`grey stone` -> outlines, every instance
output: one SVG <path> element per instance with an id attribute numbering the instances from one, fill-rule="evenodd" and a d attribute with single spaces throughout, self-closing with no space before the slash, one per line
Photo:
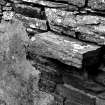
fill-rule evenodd
<path id="1" fill-rule="evenodd" d="M 16 14 L 15 17 L 20 20 L 24 23 L 25 27 L 29 28 L 42 30 L 46 31 L 47 29 L 46 20 L 42 20 L 35 18 L 27 17 L 20 14 Z"/>
<path id="2" fill-rule="evenodd" d="M 35 35 L 34 40 L 32 40 L 32 44 L 30 44 L 28 49 L 29 51 L 39 55 L 42 55 L 48 57 L 57 59 L 66 64 L 78 67 L 79 68 L 81 67 L 82 63 L 82 55 L 87 52 L 93 50 L 97 49 L 100 46 L 97 46 L 89 44 L 84 43 L 79 41 L 72 38 L 64 37 L 60 35 L 59 35 L 49 32 L 45 33 Z"/>
<path id="3" fill-rule="evenodd" d="M 73 5 L 75 5 L 79 7 L 83 7 L 85 4 L 85 0 L 54 0 L 57 1 L 61 2 L 61 1 L 69 3 Z"/>
<path id="4" fill-rule="evenodd" d="M 97 43 L 95 44 L 104 45 L 105 43 L 105 38 L 104 34 L 105 30 L 104 31 L 105 23 L 105 18 L 100 16 L 84 15 L 80 16 L 82 15 L 75 15 L 75 12 L 71 12 L 63 11 L 58 9 L 54 9 L 46 8 L 45 10 L 46 14 L 51 30 L 52 30 L 61 34 L 63 33 L 69 36 L 76 37 L 77 37 L 82 40 Z"/>
<path id="5" fill-rule="evenodd" d="M 105 10 L 105 1 L 103 0 L 89 0 L 88 2 L 88 6 L 95 10 Z"/>
<path id="6" fill-rule="evenodd" d="M 58 8 L 62 10 L 72 10 L 70 11 L 78 10 L 78 8 L 76 6 L 62 3 L 55 2 L 43 0 L 33 0 L 35 1 L 31 0 L 22 0 L 22 1 L 35 4 L 39 4 L 46 7 Z"/>
<path id="7" fill-rule="evenodd" d="M 41 8 L 29 6 L 22 4 L 15 4 L 15 5 L 14 9 L 15 13 L 21 14 L 29 17 L 37 18 L 41 18 L 42 17 L 41 14 Z"/>

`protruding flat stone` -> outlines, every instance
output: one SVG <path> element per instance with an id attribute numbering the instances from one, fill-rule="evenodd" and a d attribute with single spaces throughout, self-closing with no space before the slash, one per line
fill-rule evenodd
<path id="1" fill-rule="evenodd" d="M 84 43 L 77 40 L 71 38 L 65 37 L 49 32 L 45 33 L 35 35 L 35 40 L 33 40 L 31 44 L 29 46 L 28 50 L 33 53 L 40 55 L 42 55 L 48 57 L 57 59 L 62 62 L 69 65 L 75 66 L 79 68 L 81 67 L 82 63 L 82 55 L 87 52 L 99 48 L 98 46 L 93 45 Z"/>

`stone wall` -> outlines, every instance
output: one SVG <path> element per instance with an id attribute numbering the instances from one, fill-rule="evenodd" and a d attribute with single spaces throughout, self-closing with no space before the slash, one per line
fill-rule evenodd
<path id="1" fill-rule="evenodd" d="M 102 50 L 102 46 L 104 48 L 105 40 L 105 17 L 104 19 L 105 1 L 103 0 L 0 0 L 0 17 L 1 21 L 0 26 L 0 42 L 4 45 L 0 45 L 1 49 L 0 48 L 1 53 L 0 57 L 1 62 L 5 62 L 0 66 L 5 65 L 7 68 L 4 66 L 2 70 L 6 71 L 6 73 L 0 73 L 4 76 L 0 79 L 1 81 L 0 86 L 1 91 L 0 96 L 1 103 L 2 101 L 7 105 L 105 105 L 105 76 L 104 67 L 105 69 L 104 60 L 104 49 Z M 15 74 L 8 74 L 8 65 L 10 65 L 10 70 Z M 87 81 L 84 78 L 85 73 L 90 77 Z M 17 93 L 15 93 L 15 89 L 16 85 L 18 85 L 17 90 L 16 88 Z M 4 89 L 2 86 L 10 89 L 10 93 L 8 89 Z M 86 67 L 86 71 L 83 70 L 83 66 Z M 84 58 L 86 55 L 86 65 Z M 20 81 L 24 82 L 23 86 Z M 12 82 L 8 82 L 8 78 Z M 5 79 L 5 76 L 9 77 Z M 10 76 L 16 76 L 15 78 Z M 3 95 L 2 91 L 5 93 Z M 4 85 L 2 82 L 3 79 Z M 4 61 L 2 60 L 7 59 Z"/>

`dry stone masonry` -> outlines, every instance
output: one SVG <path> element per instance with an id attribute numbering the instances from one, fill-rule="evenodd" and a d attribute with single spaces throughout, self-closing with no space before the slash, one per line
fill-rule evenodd
<path id="1" fill-rule="evenodd" d="M 0 0 L 0 105 L 105 105 L 105 0 Z M 86 81 L 84 77 L 88 77 Z"/>

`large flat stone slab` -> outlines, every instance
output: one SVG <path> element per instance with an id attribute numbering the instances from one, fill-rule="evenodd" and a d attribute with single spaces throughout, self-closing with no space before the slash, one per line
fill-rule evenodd
<path id="1" fill-rule="evenodd" d="M 81 41 L 76 40 L 72 38 L 66 37 L 59 35 L 49 32 L 46 33 L 38 34 L 33 37 L 30 46 L 29 44 L 28 50 L 34 54 L 34 53 L 40 55 L 42 55 L 48 57 L 57 59 L 62 62 L 68 65 L 76 66 L 76 67 L 80 68 L 82 65 L 83 54 L 89 51 L 94 50 L 100 47 L 98 46 L 97 46 L 81 42 Z"/>
<path id="2" fill-rule="evenodd" d="M 71 12 L 63 11 L 59 9 L 55 9 L 47 8 L 45 10 L 46 14 L 51 30 L 52 30 L 61 34 L 63 33 L 69 36 L 76 37 L 77 37 L 82 40 L 96 43 L 97 44 L 101 45 L 105 44 L 105 34 L 104 36 L 105 28 L 105 18 L 100 16 L 88 15 L 80 15 L 78 14 L 77 16 L 75 12 Z"/>

